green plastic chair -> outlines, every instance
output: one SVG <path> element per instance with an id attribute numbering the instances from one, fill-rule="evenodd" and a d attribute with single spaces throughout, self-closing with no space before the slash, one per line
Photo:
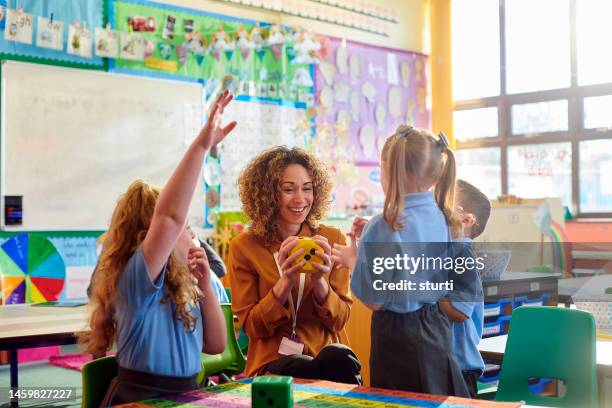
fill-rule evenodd
<path id="1" fill-rule="evenodd" d="M 552 307 L 524 306 L 514 310 L 511 319 L 509 333 L 501 369 L 496 401 L 524 401 L 528 404 L 541 406 L 594 408 L 598 406 L 598 382 L 596 364 L 596 328 L 593 316 L 589 313 L 572 309 Z M 563 397 L 554 397 L 534 394 L 529 391 L 529 378 L 546 378 L 563 380 L 567 391 Z"/>
<path id="2" fill-rule="evenodd" d="M 226 322 L 227 338 L 228 341 L 224 353 L 213 355 L 202 353 L 202 371 L 198 377 L 198 381 L 201 385 L 207 377 L 215 375 L 223 376 L 227 381 L 230 376 L 242 373 L 246 365 L 246 360 L 237 341 L 234 326 L 234 316 L 231 308 L 231 304 L 222 304 L 221 308 Z"/>
<path id="3" fill-rule="evenodd" d="M 93 360 L 84 365 L 82 371 L 82 408 L 98 408 L 100 405 L 110 385 L 111 381 L 118 374 L 118 365 L 115 356 L 108 356 Z"/>

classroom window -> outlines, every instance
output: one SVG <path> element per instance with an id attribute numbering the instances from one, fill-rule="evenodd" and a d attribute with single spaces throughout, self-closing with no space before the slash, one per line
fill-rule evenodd
<path id="1" fill-rule="evenodd" d="M 497 136 L 498 132 L 498 116 L 496 107 L 488 107 L 486 108 L 472 109 L 455 111 L 453 116 L 454 136 L 457 140 L 466 140 Z"/>
<path id="2" fill-rule="evenodd" d="M 599 84 L 608 82 L 612 82 L 612 54 L 602 46 L 602 40 L 612 38 L 612 24 L 610 24 L 610 17 L 612 14 L 612 2 L 609 0 L 578 0 L 576 4 L 577 46 L 577 55 L 578 85 L 584 85 Z"/>
<path id="3" fill-rule="evenodd" d="M 609 211 L 612 206 L 612 139 L 594 140 L 580 142 L 580 177 L 581 181 L 580 186 L 580 202 L 581 210 L 585 212 L 596 212 L 600 213 Z"/>
<path id="4" fill-rule="evenodd" d="M 556 101 L 552 101 L 524 104 L 512 105 L 512 134 L 516 135 L 518 134 L 533 135 L 541 133 L 559 131 L 564 131 L 568 129 L 568 105 L 567 100 L 560 100 Z"/>
<path id="5" fill-rule="evenodd" d="M 500 165 L 501 161 L 500 152 L 499 148 L 477 148 L 475 149 L 466 149 L 457 151 L 456 156 L 458 172 L 458 178 L 465 180 L 473 184 L 483 191 L 490 199 L 494 199 L 501 194 L 501 169 Z"/>
<path id="6" fill-rule="evenodd" d="M 607 96 L 589 97 L 584 99 L 584 128 L 589 129 L 608 129 L 612 128 L 612 117 L 611 113 L 612 101 L 612 95 L 605 95 Z"/>
<path id="7" fill-rule="evenodd" d="M 605 47 L 605 39 L 612 37 L 612 24 L 608 21 L 612 11 L 612 0 L 488 0 L 486 6 L 474 0 L 453 0 L 453 19 L 459 18 L 459 25 L 453 20 L 453 90 L 465 89 L 464 93 L 455 94 L 454 130 L 460 174 L 471 179 L 492 198 L 496 192 L 527 197 L 557 196 L 570 209 L 575 217 L 612 218 L 612 201 L 608 185 L 612 185 L 612 166 L 610 157 L 612 150 L 612 55 Z M 474 68 L 476 61 L 500 61 L 493 69 L 499 80 L 499 92 L 483 95 L 469 94 L 470 87 L 486 81 L 485 75 L 468 77 L 458 60 Z M 471 10 L 477 5 L 486 8 L 488 21 L 483 24 L 481 16 Z M 469 43 L 486 42 L 493 39 L 499 43 L 495 46 L 470 48 Z M 479 35 L 488 37 L 477 39 L 478 28 L 488 24 L 491 31 L 496 26 L 499 33 L 481 30 Z M 490 161 L 483 152 L 497 158 Z M 468 63 L 478 52 L 478 59 Z M 489 166 L 500 166 L 495 171 Z M 496 76 L 488 72 L 486 77 Z"/>
<path id="8" fill-rule="evenodd" d="M 572 198 L 571 191 L 572 178 L 571 173 L 571 145 L 567 143 L 549 143 L 547 144 L 536 144 L 513 146 L 508 147 L 508 189 L 509 193 L 525 198 L 554 197 L 560 197 L 563 205 L 570 207 Z"/>
<path id="9" fill-rule="evenodd" d="M 456 100 L 476 98 L 499 95 L 500 91 L 500 82 L 499 71 L 500 67 L 499 54 L 499 7 L 496 1 L 486 0 L 456 0 L 451 3 L 453 50 L 453 61 L 452 65 L 453 73 L 453 95 Z"/>
<path id="10" fill-rule="evenodd" d="M 569 0 L 505 0 L 506 31 L 506 57 L 507 89 L 508 93 L 520 93 L 568 87 L 570 83 L 570 35 Z"/>

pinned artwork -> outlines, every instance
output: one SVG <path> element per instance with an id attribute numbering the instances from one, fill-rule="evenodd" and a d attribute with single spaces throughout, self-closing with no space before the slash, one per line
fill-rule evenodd
<path id="1" fill-rule="evenodd" d="M 322 61 L 319 65 L 319 69 L 325 80 L 325 83 L 330 86 L 333 85 L 334 79 L 334 77 L 336 73 L 336 66 L 331 63 L 327 61 Z"/>
<path id="2" fill-rule="evenodd" d="M 353 90 L 350 94 L 350 99 L 351 117 L 354 122 L 359 122 L 360 116 L 360 95 L 358 92 Z"/>
<path id="3" fill-rule="evenodd" d="M 223 29 L 220 29 L 215 32 L 211 38 L 211 43 L 210 47 L 214 58 L 219 62 L 221 55 L 225 54 L 228 59 L 231 59 L 232 54 L 235 47 L 235 43 L 231 40 L 229 36 Z"/>
<path id="4" fill-rule="evenodd" d="M 334 91 L 334 101 L 341 103 L 349 103 L 349 97 L 351 88 L 349 84 L 342 81 L 340 81 L 335 83 L 333 87 Z"/>
<path id="5" fill-rule="evenodd" d="M 337 112 L 336 121 L 336 126 L 341 129 L 343 130 L 347 130 L 350 123 L 351 117 L 349 113 L 346 109 L 342 109 Z"/>
<path id="6" fill-rule="evenodd" d="M 79 56 L 85 58 L 92 58 L 92 50 L 93 38 L 92 33 L 85 25 L 81 25 L 81 22 L 76 24 L 70 24 L 68 32 L 68 43 L 67 52 L 70 54 Z"/>
<path id="7" fill-rule="evenodd" d="M 170 15 L 168 15 L 165 20 L 164 29 L 163 27 L 162 37 L 167 40 L 173 40 L 174 38 L 174 34 L 176 22 L 176 18 Z"/>
<path id="8" fill-rule="evenodd" d="M 346 44 L 344 43 L 337 47 L 336 54 L 336 65 L 340 74 L 345 76 L 348 72 L 348 52 Z"/>
<path id="9" fill-rule="evenodd" d="M 366 99 L 369 103 L 373 103 L 375 99 L 377 93 L 376 88 L 372 82 L 368 81 L 367 81 L 362 84 L 361 90 L 362 94 Z"/>
<path id="10" fill-rule="evenodd" d="M 250 35 L 242 25 L 240 28 L 234 35 L 234 40 L 238 49 L 239 49 L 244 60 L 247 60 L 250 54 L 251 50 L 255 48 L 255 43 L 251 40 Z"/>
<path id="11" fill-rule="evenodd" d="M 32 44 L 33 30 L 33 15 L 25 13 L 21 10 L 6 9 L 6 14 L 5 31 L 4 36 L 5 40 L 18 42 L 28 44 Z"/>
<path id="12" fill-rule="evenodd" d="M 375 146 L 375 133 L 374 128 L 369 124 L 367 124 L 361 128 L 359 135 L 359 139 L 362 150 L 366 158 L 372 159 L 374 154 Z"/>
<path id="13" fill-rule="evenodd" d="M 383 103 L 379 101 L 376 105 L 374 113 L 378 131 L 383 131 L 386 129 L 386 125 L 387 111 Z"/>
<path id="14" fill-rule="evenodd" d="M 378 153 L 379 155 L 382 154 L 382 151 L 388 135 L 382 133 L 378 135 L 376 144 L 377 144 Z"/>
<path id="15" fill-rule="evenodd" d="M 285 41 L 285 31 L 281 25 L 274 25 L 269 28 L 268 35 L 266 41 L 267 45 L 271 47 L 275 60 L 279 60 L 281 56 Z"/>
<path id="16" fill-rule="evenodd" d="M 120 35 L 120 51 L 119 58 L 127 60 L 138 61 L 143 61 L 145 52 L 145 44 L 143 39 L 140 34 L 125 33 L 123 31 Z"/>
<path id="17" fill-rule="evenodd" d="M 401 115 L 401 89 L 394 86 L 389 89 L 388 96 L 387 107 L 388 105 L 389 115 L 395 119 Z"/>
<path id="18" fill-rule="evenodd" d="M 310 87 L 314 85 L 314 83 L 309 69 L 305 68 L 300 68 L 295 71 L 291 84 L 298 86 L 303 86 Z"/>
<path id="19" fill-rule="evenodd" d="M 95 53 L 97 57 L 117 58 L 119 53 L 119 37 L 118 33 L 110 29 L 110 27 L 104 28 L 97 27 L 95 30 Z"/>
<path id="20" fill-rule="evenodd" d="M 407 88 L 410 84 L 410 68 L 409 63 L 405 61 L 400 64 L 400 70 L 402 81 L 402 85 Z"/>
<path id="21" fill-rule="evenodd" d="M 47 48 L 55 50 L 63 50 L 63 39 L 64 27 L 63 22 L 57 20 L 53 20 L 42 17 L 38 17 L 37 28 L 37 33 L 36 44 L 38 47 Z"/>
<path id="22" fill-rule="evenodd" d="M 319 102 L 322 108 L 329 114 L 330 113 L 333 107 L 334 95 L 332 88 L 328 86 L 326 86 L 320 91 L 319 98 Z"/>

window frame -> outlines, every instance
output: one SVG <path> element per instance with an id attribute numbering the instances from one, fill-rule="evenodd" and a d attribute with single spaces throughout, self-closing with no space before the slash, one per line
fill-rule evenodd
<path id="1" fill-rule="evenodd" d="M 603 84 L 579 86 L 577 82 L 577 45 L 576 0 L 570 0 L 570 86 L 566 88 L 515 94 L 508 94 L 505 71 L 506 63 L 506 47 L 505 0 L 499 0 L 500 74 L 500 95 L 491 97 L 454 101 L 454 111 L 497 106 L 498 112 L 498 136 L 471 140 L 456 140 L 456 150 L 475 148 L 496 147 L 500 148 L 501 177 L 501 194 L 508 194 L 508 161 L 507 150 L 509 146 L 539 144 L 557 142 L 571 142 L 572 162 L 572 179 L 571 183 L 572 195 L 572 215 L 576 218 L 590 219 L 605 218 L 612 218 L 612 212 L 581 212 L 580 205 L 579 142 L 600 139 L 612 139 L 612 129 L 584 129 L 584 98 L 596 96 L 612 95 L 612 82 Z M 512 134 L 512 106 L 521 104 L 553 101 L 565 98 L 568 102 L 568 130 L 564 131 L 540 133 L 536 135 Z"/>

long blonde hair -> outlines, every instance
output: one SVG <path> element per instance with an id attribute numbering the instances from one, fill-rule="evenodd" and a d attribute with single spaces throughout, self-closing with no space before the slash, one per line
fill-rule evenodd
<path id="1" fill-rule="evenodd" d="M 395 231 L 405 227 L 401 218 L 405 203 L 404 198 L 406 194 L 405 175 L 409 174 L 414 176 L 419 187 L 419 181 L 431 182 L 434 186 L 434 196 L 437 204 L 444 214 L 446 221 L 448 225 L 455 225 L 457 220 L 453 210 L 454 206 L 456 167 L 454 155 L 448 146 L 448 142 L 443 134 L 438 138 L 426 130 L 407 125 L 400 125 L 394 134 L 388 138 L 384 145 L 381 156 L 383 168 L 386 177 L 384 181 L 386 190 L 384 206 L 384 218 Z"/>
<path id="2" fill-rule="evenodd" d="M 103 248 L 92 283 L 92 294 L 89 302 L 90 312 L 89 325 L 91 330 L 79 334 L 79 342 L 88 354 L 102 354 L 112 347 L 116 334 L 115 308 L 117 301 L 117 284 L 126 264 L 143 242 L 150 225 L 160 190 L 139 179 L 130 185 L 126 193 L 121 196 L 113 213 L 111 223 L 105 238 Z M 196 303 L 201 293 L 193 276 L 185 265 L 179 261 L 173 252 L 169 258 L 164 285 L 168 294 L 161 302 L 172 302 L 175 306 L 175 318 L 181 321 L 186 331 L 193 330 L 196 319 L 189 311 Z"/>

